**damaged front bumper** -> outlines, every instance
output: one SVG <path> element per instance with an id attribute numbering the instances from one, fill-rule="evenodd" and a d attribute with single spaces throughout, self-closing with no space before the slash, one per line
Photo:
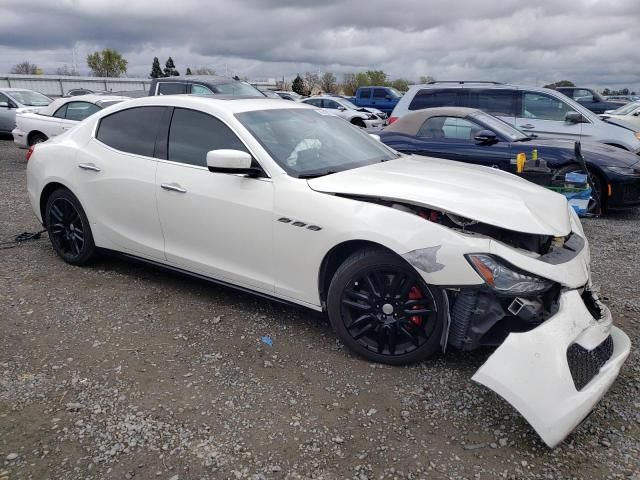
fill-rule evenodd
<path id="1" fill-rule="evenodd" d="M 554 447 L 564 439 L 588 414 L 613 383 L 630 351 L 630 341 L 626 334 L 612 325 L 612 318 L 609 309 L 594 298 L 590 300 L 596 308 L 591 309 L 598 318 L 594 318 L 587 307 L 579 290 L 572 289 L 561 292 L 558 311 L 536 328 L 522 333 L 511 333 L 475 374 L 472 379 L 496 392 L 517 409 L 532 426 L 549 447 Z"/>

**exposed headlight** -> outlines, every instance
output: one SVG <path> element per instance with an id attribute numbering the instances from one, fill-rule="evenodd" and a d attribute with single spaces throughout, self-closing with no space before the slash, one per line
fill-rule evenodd
<path id="1" fill-rule="evenodd" d="M 610 167 L 605 167 L 607 171 L 608 170 L 615 173 L 626 176 L 640 177 L 640 168 L 636 167 L 637 168 L 629 167 L 622 167 L 612 166 Z"/>
<path id="2" fill-rule="evenodd" d="M 525 294 L 541 293 L 552 286 L 553 282 L 549 280 L 515 271 L 499 261 L 495 257 L 485 254 L 471 254 L 466 257 L 476 271 L 485 281 L 492 288 L 501 293 L 518 295 Z"/>

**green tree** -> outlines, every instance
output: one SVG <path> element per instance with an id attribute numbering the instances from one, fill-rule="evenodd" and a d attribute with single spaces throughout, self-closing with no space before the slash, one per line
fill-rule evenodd
<path id="1" fill-rule="evenodd" d="M 33 64 L 28 61 L 24 61 L 13 66 L 10 73 L 19 74 L 26 74 L 33 75 L 38 74 L 39 69 L 37 65 Z"/>
<path id="2" fill-rule="evenodd" d="M 100 52 L 97 51 L 87 56 L 87 64 L 94 76 L 103 77 L 118 77 L 122 74 L 126 73 L 128 61 L 124 59 L 120 53 L 113 49 L 106 48 Z"/>
<path id="3" fill-rule="evenodd" d="M 187 76 L 192 75 L 192 72 L 190 68 L 188 67 L 187 66 L 186 73 Z"/>
<path id="4" fill-rule="evenodd" d="M 296 93 L 300 94 L 301 95 L 305 95 L 306 91 L 304 81 L 298 73 L 292 83 L 292 90 Z"/>
<path id="5" fill-rule="evenodd" d="M 611 92 L 609 88 L 605 88 L 601 93 L 606 96 L 611 95 Z"/>
<path id="6" fill-rule="evenodd" d="M 387 85 L 387 75 L 384 71 L 380 70 L 369 70 L 365 72 L 369 80 L 369 85 L 376 86 L 382 86 Z"/>
<path id="7" fill-rule="evenodd" d="M 356 85 L 356 89 L 359 87 L 363 86 L 367 86 L 371 85 L 369 76 L 365 72 L 361 72 L 357 74 L 356 73 L 355 81 Z"/>
<path id="8" fill-rule="evenodd" d="M 173 60 L 170 56 L 165 63 L 164 74 L 165 77 L 175 76 L 179 76 L 179 73 L 176 68 Z"/>
<path id="9" fill-rule="evenodd" d="M 544 85 L 544 88 L 548 88 L 567 87 L 575 87 L 574 83 L 568 80 L 562 80 L 557 82 Z"/>
<path id="10" fill-rule="evenodd" d="M 390 86 L 401 92 L 406 92 L 409 88 L 409 81 L 405 79 L 396 79 L 391 82 Z"/>
<path id="11" fill-rule="evenodd" d="M 159 57 L 154 57 L 152 65 L 152 69 L 150 74 L 150 78 L 159 78 L 164 77 L 158 58 Z"/>
<path id="12" fill-rule="evenodd" d="M 432 82 L 434 82 L 436 79 L 434 77 L 427 75 L 422 75 L 424 76 L 420 76 L 419 83 L 422 84 L 426 84 Z"/>
<path id="13" fill-rule="evenodd" d="M 325 72 L 320 79 L 320 87 L 323 91 L 327 93 L 337 93 L 337 80 L 335 75 L 331 72 Z"/>

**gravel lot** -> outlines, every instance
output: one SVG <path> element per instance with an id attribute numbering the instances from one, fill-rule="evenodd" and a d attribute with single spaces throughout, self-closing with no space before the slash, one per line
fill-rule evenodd
<path id="1" fill-rule="evenodd" d="M 469 479 L 518 478 L 640 478 L 640 313 L 638 257 L 639 210 L 584 221 L 591 242 L 594 277 L 619 326 L 629 334 L 635 347 L 617 382 L 585 423 L 557 449 L 549 450 L 520 416 L 498 396 L 469 380 L 490 352 L 450 353 L 427 363 L 404 368 L 373 365 L 346 352 L 320 315 L 109 257 L 86 269 L 66 265 L 53 254 L 46 237 L 0 253 L 0 479 L 83 479 L 322 478 L 435 478 Z M 26 199 L 24 154 L 6 137 L 0 141 L 0 242 L 20 232 L 40 229 Z M 270 347 L 259 339 L 266 335 L 274 340 Z"/>

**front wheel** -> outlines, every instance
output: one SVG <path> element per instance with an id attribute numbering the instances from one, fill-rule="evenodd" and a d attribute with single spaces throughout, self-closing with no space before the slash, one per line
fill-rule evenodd
<path id="1" fill-rule="evenodd" d="M 591 172 L 590 177 L 593 181 L 592 190 L 594 191 L 589 201 L 587 208 L 587 213 L 594 215 L 599 215 L 604 213 L 605 207 L 605 194 L 602 181 L 598 175 Z M 586 174 L 583 167 L 577 164 L 572 164 L 558 170 L 554 173 L 553 182 L 554 184 L 563 183 L 566 174 L 571 173 L 577 173 Z"/>
<path id="2" fill-rule="evenodd" d="M 332 280 L 328 293 L 327 302 L 329 318 L 333 328 L 344 344 L 356 353 L 371 361 L 397 365 L 420 361 L 439 351 L 446 310 L 445 294 L 441 289 L 427 285 L 413 268 L 397 255 L 384 249 L 372 248 L 353 253 L 337 270 Z"/>

